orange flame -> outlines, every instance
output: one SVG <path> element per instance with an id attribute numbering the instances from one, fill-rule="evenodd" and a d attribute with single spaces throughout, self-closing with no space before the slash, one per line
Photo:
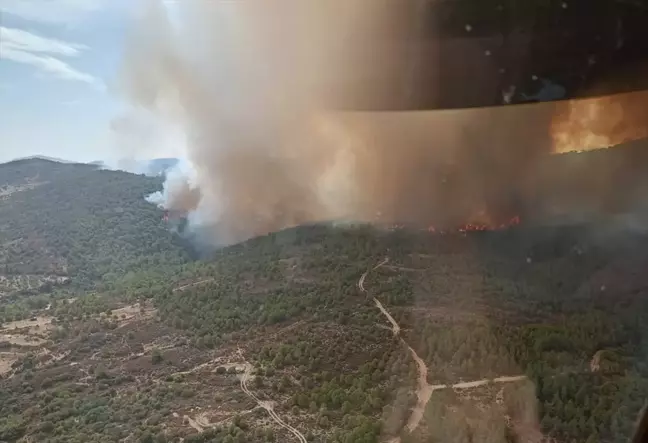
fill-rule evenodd
<path id="1" fill-rule="evenodd" d="M 605 148 L 638 139 L 648 137 L 648 92 L 642 91 L 578 100 L 571 100 L 558 104 L 551 126 L 551 134 L 553 141 L 553 153 L 579 152 Z"/>
<path id="2" fill-rule="evenodd" d="M 516 215 L 509 220 L 499 224 L 470 223 L 464 225 L 459 228 L 459 232 L 489 231 L 506 229 L 510 227 L 518 225 L 521 221 L 520 217 Z"/>
<path id="3" fill-rule="evenodd" d="M 482 231 L 489 231 L 502 230 L 521 224 L 521 218 L 517 215 L 502 223 L 498 224 L 488 223 L 471 222 L 460 226 L 454 230 L 450 230 L 449 232 L 458 232 L 462 233 Z M 435 226 L 431 225 L 426 229 L 430 233 L 438 233 L 442 235 L 446 234 L 448 231 L 437 229 Z"/>

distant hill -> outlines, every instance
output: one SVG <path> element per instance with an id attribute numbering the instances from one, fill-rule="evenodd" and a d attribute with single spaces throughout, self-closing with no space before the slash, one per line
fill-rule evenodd
<path id="1" fill-rule="evenodd" d="M 90 162 L 90 164 L 103 168 L 114 169 L 119 169 L 138 174 L 142 174 L 152 176 L 156 176 L 161 175 L 178 164 L 180 160 L 176 158 L 155 158 L 157 159 L 143 160 L 123 159 L 114 164 L 110 164 L 102 160 Z"/>
<path id="2" fill-rule="evenodd" d="M 14 160 L 9 162 L 0 164 L 0 187 L 5 186 L 20 186 L 29 183 L 37 183 L 48 182 L 56 179 L 69 172 L 91 171 L 96 170 L 96 166 L 68 162 L 64 162 L 42 157 L 33 157 Z"/>
<path id="3" fill-rule="evenodd" d="M 40 155 L 32 155 L 34 156 L 29 156 L 17 158 L 11 161 L 33 160 L 43 160 L 53 162 L 63 163 L 70 164 L 76 163 L 76 162 L 68 160 L 55 157 L 52 157 Z"/>

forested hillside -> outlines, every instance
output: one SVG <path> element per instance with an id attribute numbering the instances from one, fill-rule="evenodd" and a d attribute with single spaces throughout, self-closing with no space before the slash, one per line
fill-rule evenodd
<path id="1" fill-rule="evenodd" d="M 160 211 L 144 200 L 144 196 L 160 188 L 162 179 L 140 176 L 117 171 L 99 170 L 94 166 L 79 164 L 67 164 L 38 159 L 28 159 L 0 165 L 0 277 L 5 281 L 15 281 L 14 289 L 30 289 L 44 281 L 57 282 L 56 277 L 67 277 L 72 285 L 89 288 L 99 280 L 111 280 L 133 270 L 169 263 L 180 263 L 188 258 L 178 239 L 169 232 L 161 221 Z M 5 285 L 0 292 L 10 292 L 9 285 Z M 20 281 L 19 276 L 30 276 L 28 281 Z"/>
<path id="2" fill-rule="evenodd" d="M 402 231 L 387 233 L 365 228 L 341 229 L 314 227 L 273 234 L 224 251 L 210 264 L 182 278 L 202 282 L 179 297 L 170 290 L 152 293 L 164 321 L 191 334 L 197 346 L 211 350 L 227 343 L 229 334 L 292 321 L 323 322 L 334 329 L 291 334 L 286 343 L 267 342 L 254 348 L 265 366 L 296 372 L 307 379 L 326 377 L 325 372 L 351 374 L 367 386 L 390 377 L 386 349 L 366 356 L 352 345 L 360 338 L 336 343 L 338 333 L 349 327 L 361 328 L 374 339 L 385 337 L 379 326 L 386 322 L 369 298 L 358 292 L 357 278 L 388 255 L 389 263 L 373 272 L 366 288 L 387 306 L 402 328 L 401 335 L 428 365 L 427 382 L 434 385 L 525 374 L 535 387 L 523 406 L 505 401 L 504 416 L 562 441 L 627 441 L 648 392 L 646 350 L 648 277 L 642 271 L 648 263 L 645 235 L 590 226 L 551 228 L 517 228 L 506 231 L 443 235 Z M 406 441 L 470 441 L 469 435 L 480 434 L 487 441 L 504 441 L 505 428 L 475 426 L 475 405 L 460 408 L 461 400 L 455 398 L 426 412 L 423 423 Z M 395 414 L 412 405 L 412 399 L 347 397 L 355 385 L 334 384 L 343 392 L 338 408 L 348 401 L 348 409 L 372 416 L 378 411 L 366 405 L 379 405 L 383 413 Z M 296 388 L 294 401 L 305 408 L 312 399 L 316 408 L 336 408 L 321 396 L 321 387 L 307 383 L 308 388 Z M 329 348 L 316 348 L 323 334 L 330 334 Z M 538 422 L 529 421 L 527 407 L 533 410 Z M 364 361 L 353 373 L 354 361 Z M 217 274 L 220 279 L 203 280 Z M 394 432 L 384 426 L 382 432 Z"/>
<path id="3" fill-rule="evenodd" d="M 190 248 L 165 226 L 160 211 L 143 198 L 161 187 L 161 179 L 34 159 L 0 165 L 0 442 L 298 442 L 332 443 L 425 442 L 625 442 L 632 433 L 634 421 L 648 394 L 648 273 L 648 237 L 615 225 L 518 226 L 498 231 L 443 234 L 412 230 L 387 230 L 364 226 L 304 226 L 266 235 L 219 250 L 199 261 L 190 257 Z"/>

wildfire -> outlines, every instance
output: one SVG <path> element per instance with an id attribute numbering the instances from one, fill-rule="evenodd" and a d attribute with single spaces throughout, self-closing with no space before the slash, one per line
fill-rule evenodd
<path id="1" fill-rule="evenodd" d="M 503 230 L 520 224 L 521 220 L 517 215 L 502 223 L 496 224 L 477 223 L 473 222 L 462 225 L 453 230 L 445 230 L 439 229 L 433 225 L 427 226 L 427 231 L 431 233 L 438 233 L 443 235 L 449 232 L 458 232 L 462 233 L 482 231 L 490 231 Z"/>
<path id="2" fill-rule="evenodd" d="M 500 230 L 506 229 L 513 226 L 519 225 L 521 221 L 520 217 L 516 215 L 510 219 L 502 223 L 496 224 L 470 223 L 465 224 L 459 228 L 459 232 L 487 231 Z"/>
<path id="3" fill-rule="evenodd" d="M 164 223 L 168 223 L 172 221 L 178 220 L 187 217 L 188 212 L 184 211 L 174 210 L 165 209 L 163 213 L 163 215 L 162 219 Z"/>
<path id="4" fill-rule="evenodd" d="M 585 99 L 567 101 L 557 105 L 557 109 L 551 125 L 551 133 L 553 141 L 553 153 L 579 152 L 605 148 L 638 139 L 648 137 L 648 92 L 642 91 Z"/>

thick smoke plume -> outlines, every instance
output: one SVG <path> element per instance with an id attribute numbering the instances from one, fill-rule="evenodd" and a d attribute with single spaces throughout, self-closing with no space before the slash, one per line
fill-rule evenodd
<path id="1" fill-rule="evenodd" d="M 163 193 L 152 197 L 169 209 L 191 213 L 190 221 L 210 226 L 214 243 L 227 243 L 306 222 L 329 220 L 344 220 L 419 223 L 454 225 L 474 221 L 493 224 L 517 214 L 521 203 L 539 179 L 551 181 L 551 175 L 540 174 L 542 159 L 554 151 L 574 150 L 585 130 L 569 104 L 549 104 L 463 111 L 441 111 L 406 113 L 336 113 L 329 110 L 337 97 L 348 92 L 346 78 L 361 74 L 368 64 L 388 76 L 404 52 L 383 44 L 389 37 L 413 24 L 406 12 L 398 19 L 377 0 L 331 1 L 283 0 L 270 2 L 176 1 L 171 14 L 161 5 L 151 0 L 129 42 L 122 85 L 130 103 L 184 129 L 190 174 L 171 175 Z"/>
<path id="2" fill-rule="evenodd" d="M 344 218 L 355 210 L 352 168 L 355 157 L 345 139 L 341 144 L 336 131 L 342 130 L 320 113 L 336 88 L 336 81 L 353 68 L 354 52 L 360 49 L 362 38 L 373 33 L 377 23 L 371 13 L 371 0 L 355 2 L 189 2 L 179 3 L 174 11 L 177 26 L 172 26 L 166 11 L 159 3 L 151 2 L 131 40 L 124 73 L 124 91 L 133 103 L 184 126 L 187 136 L 187 156 L 194 169 L 195 181 L 182 183 L 174 176 L 164 191 L 165 205 L 171 209 L 195 211 L 197 220 L 214 225 L 214 236 L 221 241 L 233 241 L 271 230 L 314 220 Z"/>

